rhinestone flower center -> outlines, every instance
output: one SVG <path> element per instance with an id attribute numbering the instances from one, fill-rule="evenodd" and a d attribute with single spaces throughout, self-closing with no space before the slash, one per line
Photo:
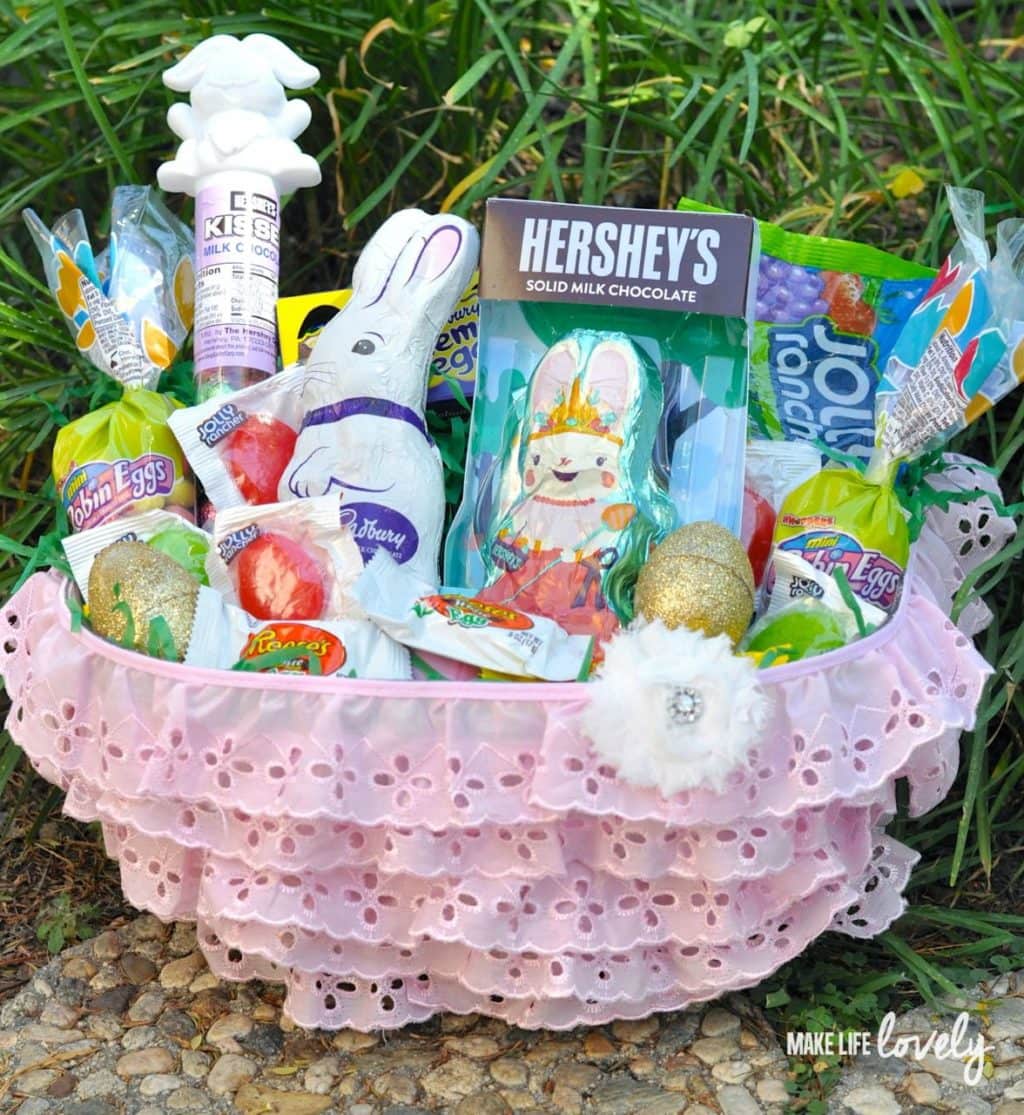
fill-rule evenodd
<path id="1" fill-rule="evenodd" d="M 689 686 L 678 686 L 669 688 L 666 697 L 666 711 L 669 721 L 676 726 L 683 726 L 693 724 L 702 716 L 704 709 L 704 703 L 699 691 Z"/>

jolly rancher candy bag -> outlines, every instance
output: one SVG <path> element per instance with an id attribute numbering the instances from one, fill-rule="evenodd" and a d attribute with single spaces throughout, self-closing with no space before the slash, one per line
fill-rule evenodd
<path id="1" fill-rule="evenodd" d="M 842 566 L 854 595 L 891 613 L 898 603 L 911 542 L 908 523 L 893 486 L 901 464 L 940 447 L 1024 379 L 1024 220 L 1004 220 L 997 230 L 997 252 L 992 258 L 985 239 L 983 197 L 976 191 L 949 188 L 947 192 L 959 241 L 921 302 L 907 322 L 890 355 L 876 398 L 876 432 L 874 449 L 863 473 L 855 468 L 826 469 L 797 488 L 784 500 L 775 534 L 776 552 L 794 552 L 827 575 Z"/>
<path id="2" fill-rule="evenodd" d="M 874 397 L 889 354 L 905 322 L 931 283 L 935 271 L 873 247 L 853 242 L 792 232 L 765 221 L 758 221 L 761 245 L 754 316 L 754 335 L 750 362 L 749 433 L 752 438 L 823 441 L 828 447 L 867 458 L 874 443 Z M 678 207 L 684 210 L 712 210 L 709 206 L 683 198 Z"/>
<path id="3" fill-rule="evenodd" d="M 48 229 L 31 209 L 23 213 L 42 260 L 47 281 L 79 349 L 99 369 L 124 386 L 124 396 L 64 426 L 57 434 L 53 454 L 53 472 L 58 494 L 73 530 L 84 530 L 122 516 L 165 506 L 191 519 L 195 494 L 190 473 L 166 419 L 179 404 L 154 390 L 162 371 L 170 365 L 192 325 L 193 287 L 192 236 L 147 187 L 126 186 L 114 189 L 109 248 L 95 257 L 80 209 L 69 212 Z"/>

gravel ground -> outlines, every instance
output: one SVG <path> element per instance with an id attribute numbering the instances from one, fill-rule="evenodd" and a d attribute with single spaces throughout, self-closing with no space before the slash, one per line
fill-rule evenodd
<path id="1" fill-rule="evenodd" d="M 166 926 L 149 915 L 61 953 L 0 1010 L 0 1111 L 31 1115 L 159 1115 L 180 1112 L 256 1115 L 317 1115 L 326 1111 L 362 1115 L 409 1115 L 438 1111 L 477 1115 L 525 1111 L 661 1115 L 751 1115 L 786 1111 L 789 1063 L 767 1023 L 742 995 L 708 1007 L 562 1034 L 520 1030 L 491 1019 L 449 1015 L 387 1035 L 301 1031 L 280 1014 L 281 990 L 273 985 L 220 983 L 206 968 L 190 925 Z M 829 1111 L 866 1115 L 956 1110 L 967 1115 L 1024 1115 L 1024 973 L 988 988 L 971 1015 L 971 1036 L 984 1035 L 990 1061 L 979 1085 L 965 1086 L 963 1064 L 930 1056 L 920 1061 L 865 1055 L 852 1060 L 829 1101 Z M 951 1024 L 922 1009 L 901 1017 L 897 1032 L 925 1034 Z"/>

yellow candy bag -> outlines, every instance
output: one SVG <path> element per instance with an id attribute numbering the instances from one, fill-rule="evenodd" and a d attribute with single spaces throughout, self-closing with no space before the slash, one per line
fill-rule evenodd
<path id="1" fill-rule="evenodd" d="M 154 390 L 162 370 L 170 365 L 192 326 L 193 234 L 168 211 L 148 187 L 118 187 L 113 194 L 110 244 L 106 252 L 94 257 L 81 210 L 72 210 L 48 229 L 31 209 L 23 214 L 43 263 L 47 281 L 81 353 L 125 388 L 123 398 L 73 421 L 59 431 L 53 450 L 53 472 L 58 494 L 73 530 L 84 530 L 124 515 L 164 506 L 191 519 L 195 494 L 191 474 L 166 419 L 180 404 Z"/>

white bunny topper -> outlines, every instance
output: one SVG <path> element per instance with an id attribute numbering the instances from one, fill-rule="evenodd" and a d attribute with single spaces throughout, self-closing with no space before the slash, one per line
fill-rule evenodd
<path id="1" fill-rule="evenodd" d="M 165 72 L 162 79 L 173 91 L 190 93 L 190 105 L 175 103 L 166 116 L 171 130 L 183 140 L 174 159 L 158 168 L 158 182 L 164 190 L 195 195 L 203 180 L 224 170 L 259 172 L 272 178 L 279 193 L 289 193 L 300 187 L 317 185 L 321 180 L 320 166 L 293 141 L 310 124 L 311 110 L 303 100 L 286 100 L 285 89 L 304 89 L 316 83 L 320 73 L 278 40 L 265 34 L 252 34 L 241 40 L 229 35 L 216 35 L 197 44 L 185 58 Z"/>
<path id="2" fill-rule="evenodd" d="M 278 495 L 283 500 L 340 492 L 342 521 L 351 527 L 365 559 L 381 546 L 418 575 L 436 584 L 444 507 L 443 469 L 439 451 L 428 434 L 424 416 L 431 358 L 437 336 L 469 282 L 477 261 L 479 241 L 475 228 L 462 219 L 447 215 L 431 217 L 416 209 L 395 213 L 367 244 L 354 271 L 352 297 L 320 334 L 307 365 L 303 390 L 304 416 L 292 460 L 281 478 Z"/>

